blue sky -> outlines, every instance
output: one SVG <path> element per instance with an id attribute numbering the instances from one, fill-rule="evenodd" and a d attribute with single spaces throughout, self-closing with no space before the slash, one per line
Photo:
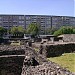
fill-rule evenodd
<path id="1" fill-rule="evenodd" d="M 74 4 L 74 0 L 1 0 L 0 3 L 0 14 L 16 14 L 31 15 L 52 15 L 67 16 L 75 16 L 74 13 L 74 6 L 75 8 Z"/>
<path id="2" fill-rule="evenodd" d="M 75 0 L 74 1 L 74 18 L 75 16 Z"/>

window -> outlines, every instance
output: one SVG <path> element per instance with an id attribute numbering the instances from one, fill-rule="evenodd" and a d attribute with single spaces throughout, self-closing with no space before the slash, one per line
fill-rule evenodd
<path id="1" fill-rule="evenodd" d="M 15 24 L 12 26 L 17 27 L 17 25 Z"/>
<path id="2" fill-rule="evenodd" d="M 22 19 L 24 19 L 24 16 L 22 16 Z"/>
<path id="3" fill-rule="evenodd" d="M 2 19 L 1 15 L 0 18 L 1 19 Z"/>
<path id="4" fill-rule="evenodd" d="M 13 16 L 13 21 L 17 21 L 18 17 L 17 16 Z"/>
<path id="5" fill-rule="evenodd" d="M 1 21 L 0 21 L 1 24 L 3 22 Z"/>
<path id="6" fill-rule="evenodd" d="M 30 21 L 26 21 L 26 24 L 30 24 L 31 22 Z"/>
<path id="7" fill-rule="evenodd" d="M 28 16 L 26 16 L 26 20 L 29 20 L 31 18 Z"/>
<path id="8" fill-rule="evenodd" d="M 51 22 L 49 21 L 45 22 L 48 24 L 51 24 Z"/>
<path id="9" fill-rule="evenodd" d="M 24 21 L 19 21 L 19 23 L 24 23 Z"/>
<path id="10" fill-rule="evenodd" d="M 3 21 L 8 21 L 8 16 L 3 16 Z"/>
<path id="11" fill-rule="evenodd" d="M 24 20 L 24 16 L 19 16 L 19 20 Z"/>
<path id="12" fill-rule="evenodd" d="M 17 24 L 17 22 L 13 22 L 13 24 Z"/>
<path id="13" fill-rule="evenodd" d="M 19 19 L 21 19 L 21 16 L 19 16 Z"/>

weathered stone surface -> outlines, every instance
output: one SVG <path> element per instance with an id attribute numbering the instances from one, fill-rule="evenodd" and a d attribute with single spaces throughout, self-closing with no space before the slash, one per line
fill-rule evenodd
<path id="1" fill-rule="evenodd" d="M 17 55 L 22 55 L 23 54 L 24 55 L 25 53 L 25 46 L 18 46 L 4 45 L 0 45 L 0 75 L 21 75 L 23 63 L 25 56 L 20 56 Z"/>
<path id="2" fill-rule="evenodd" d="M 25 53 L 24 49 L 25 51 L 25 46 L 24 45 L 18 46 L 6 45 L 0 45 L 0 56 L 3 55 L 18 55 L 22 54 L 20 55 L 25 54 Z"/>
<path id="3" fill-rule="evenodd" d="M 2 58 L 0 58 L 0 75 L 21 75 L 23 63 L 24 57 L 6 57 L 8 58 L 4 57 Z M 4 71 L 5 74 L 1 73 Z"/>
<path id="4" fill-rule="evenodd" d="M 75 52 L 75 44 L 73 43 L 70 43 L 66 44 L 57 44 L 55 45 L 51 44 L 53 45 L 48 44 L 44 45 L 41 45 L 39 51 L 40 49 L 39 53 L 47 57 L 51 57 L 63 55 L 61 54 L 66 53 L 70 53 Z"/>
<path id="5" fill-rule="evenodd" d="M 8 55 L 8 56 L 12 54 L 11 53 L 15 51 L 19 52 L 21 50 L 22 51 L 24 52 L 22 53 L 20 52 L 21 53 L 16 53 L 16 52 L 12 55 L 21 54 L 25 54 L 25 56 L 21 57 L 16 56 L 14 57 L 6 57 L 8 58 L 4 57 L 1 57 L 0 60 L 0 75 L 75 75 L 73 74 L 69 71 L 64 68 L 63 68 L 57 64 L 53 62 L 47 60 L 44 54 L 43 53 L 43 52 L 45 53 L 47 52 L 44 52 L 45 51 L 46 51 L 44 47 L 43 47 L 44 51 L 42 52 L 42 53 L 36 52 L 33 48 L 29 47 L 21 46 L 3 46 L 5 47 L 1 46 L 0 51 L 1 51 L 0 54 L 1 52 L 6 53 L 3 55 Z M 9 54 L 8 53 L 9 51 Z"/>
<path id="6" fill-rule="evenodd" d="M 75 34 L 64 34 L 57 37 L 63 37 L 63 41 L 68 42 L 75 42 Z"/>
<path id="7" fill-rule="evenodd" d="M 23 64 L 22 74 L 20 75 L 75 75 L 73 74 L 69 71 L 63 68 L 52 62 L 46 62 L 48 63 L 44 63 L 41 65 L 33 66 L 25 67 Z M 60 68 L 57 68 L 58 67 Z"/>
<path id="8" fill-rule="evenodd" d="M 25 53 L 25 57 L 24 61 L 21 75 L 75 75 L 73 74 L 68 70 L 66 70 L 66 69 L 61 67 L 57 64 L 53 62 L 49 61 L 47 61 L 47 59 L 42 55 L 36 52 L 32 49 L 28 47 L 27 48 L 27 49 Z M 37 61 L 37 64 L 35 65 L 32 64 L 36 63 Z M 36 62 L 34 62 L 35 60 Z M 34 60 L 33 61 L 33 59 L 34 59 Z"/>

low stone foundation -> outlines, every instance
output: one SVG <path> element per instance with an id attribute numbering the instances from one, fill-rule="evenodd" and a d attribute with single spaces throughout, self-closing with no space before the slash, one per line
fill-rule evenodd
<path id="1" fill-rule="evenodd" d="M 18 46 L 4 45 L 0 45 L 0 75 L 21 75 L 23 64 L 23 63 L 25 56 L 21 56 L 22 55 L 26 54 L 25 53 L 25 47 L 23 46 Z M 19 54 L 20 56 L 18 56 Z"/>
<path id="2" fill-rule="evenodd" d="M 53 62 L 47 60 L 43 55 L 39 54 L 32 49 L 31 48 L 27 48 L 26 55 L 25 53 L 25 58 L 23 64 L 22 72 L 21 75 L 75 75 L 73 74 L 68 70 L 66 70 L 66 69 L 61 67 L 57 64 Z M 36 62 L 36 63 L 34 66 L 33 64 Z"/>
<path id="3" fill-rule="evenodd" d="M 25 54 L 25 50 L 24 52 L 25 49 L 25 46 L 24 45 L 18 46 L 6 45 L 0 45 L 0 56 L 5 55 L 20 55 Z"/>
<path id="4" fill-rule="evenodd" d="M 61 55 L 64 53 L 70 53 L 75 52 L 75 44 L 71 43 L 67 43 L 69 44 L 56 44 L 56 45 L 54 44 L 50 45 L 48 44 L 44 45 L 40 45 L 39 53 L 40 53 L 45 56 L 48 57 L 60 56 Z"/>
<path id="5" fill-rule="evenodd" d="M 47 53 L 43 51 L 47 51 L 47 49 L 51 48 L 49 47 L 46 49 L 45 50 L 46 46 L 42 47 L 43 48 L 41 53 L 37 52 L 32 48 L 31 47 L 19 46 L 3 46 L 5 47 L 1 46 L 0 49 L 0 53 L 5 52 L 6 54 L 7 55 L 3 54 L 5 55 L 0 55 L 0 75 L 75 75 L 73 74 L 68 70 L 67 70 L 64 68 L 63 68 L 57 64 L 53 62 L 49 61 L 46 59 L 46 55 L 43 55 Z M 18 52 L 20 53 L 16 53 L 16 52 L 12 55 L 10 54 L 14 52 L 14 51 L 17 51 Z M 22 53 L 18 51 L 20 51 L 20 50 L 24 52 L 25 53 Z M 16 54 L 20 54 L 20 56 L 18 55 Z M 51 49 L 54 48 L 53 46 Z"/>
<path id="6" fill-rule="evenodd" d="M 6 57 L 8 58 L 4 57 L 2 58 L 0 58 L 0 75 L 21 75 L 23 64 L 24 57 Z"/>

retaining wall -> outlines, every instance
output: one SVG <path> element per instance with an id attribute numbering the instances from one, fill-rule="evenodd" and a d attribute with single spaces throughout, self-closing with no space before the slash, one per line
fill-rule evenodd
<path id="1" fill-rule="evenodd" d="M 67 43 L 69 44 L 63 44 L 51 45 L 46 44 L 48 45 L 41 45 L 43 46 L 42 49 L 39 50 L 42 50 L 42 54 L 46 56 L 47 57 L 59 56 L 63 54 L 64 53 L 70 53 L 75 52 L 75 44 L 71 43 Z M 41 49 L 41 46 L 40 47 Z"/>
<path id="2" fill-rule="evenodd" d="M 75 74 L 71 74 L 73 73 L 68 70 L 64 68 L 63 68 L 57 64 L 53 62 L 47 60 L 42 54 L 38 54 L 34 49 L 28 48 L 27 49 L 27 50 L 25 54 L 25 58 L 23 64 L 22 72 L 21 75 L 73 75 Z M 36 65 L 35 63 L 36 61 Z"/>

